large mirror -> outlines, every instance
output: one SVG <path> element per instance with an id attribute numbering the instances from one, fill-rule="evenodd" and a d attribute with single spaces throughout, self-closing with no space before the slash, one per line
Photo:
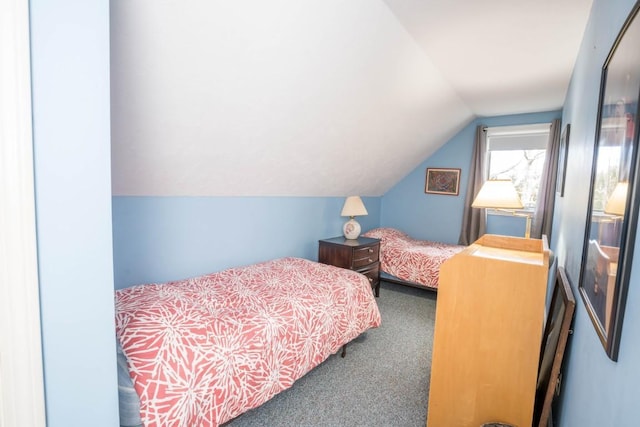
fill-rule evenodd
<path id="1" fill-rule="evenodd" d="M 640 19 L 635 19 L 638 9 L 637 3 L 619 35 L 604 65 L 602 75 L 593 168 L 579 288 L 581 296 L 607 354 L 613 361 L 617 360 L 624 311 L 632 259 L 638 213 L 637 189 L 638 135 L 638 100 L 640 89 Z"/>

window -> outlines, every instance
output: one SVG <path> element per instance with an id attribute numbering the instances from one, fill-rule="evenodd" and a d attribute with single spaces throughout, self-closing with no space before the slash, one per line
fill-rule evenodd
<path id="1" fill-rule="evenodd" d="M 526 210 L 534 210 L 536 205 L 549 137 L 550 123 L 532 125 L 510 126 L 487 128 L 488 172 L 488 179 L 511 179 L 519 195 Z"/>

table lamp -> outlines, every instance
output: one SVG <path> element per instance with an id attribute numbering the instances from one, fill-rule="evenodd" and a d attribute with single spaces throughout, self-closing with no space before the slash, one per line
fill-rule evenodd
<path id="1" fill-rule="evenodd" d="M 358 196 L 350 196 L 346 198 L 341 214 L 341 216 L 348 216 L 351 218 L 343 225 L 343 232 L 346 239 L 357 239 L 361 231 L 361 225 L 353 218 L 356 216 L 362 216 L 369 215 L 363 203 L 362 199 Z"/>
<path id="2" fill-rule="evenodd" d="M 623 216 L 625 215 L 628 187 L 628 182 L 622 181 L 617 183 L 611 195 L 607 201 L 604 209 L 604 213 L 616 216 Z"/>
<path id="3" fill-rule="evenodd" d="M 472 204 L 472 208 L 490 208 L 510 213 L 515 216 L 525 217 L 526 221 L 525 238 L 530 238 L 531 220 L 531 216 L 528 214 L 515 213 L 515 209 L 521 209 L 524 207 L 520 198 L 511 180 L 509 179 L 493 179 L 485 182 L 478 193 Z"/>

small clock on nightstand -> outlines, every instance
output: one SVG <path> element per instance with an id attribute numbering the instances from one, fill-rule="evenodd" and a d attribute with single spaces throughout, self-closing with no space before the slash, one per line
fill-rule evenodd
<path id="1" fill-rule="evenodd" d="M 380 239 L 361 237 L 354 239 L 349 239 L 342 236 L 338 237 L 325 239 L 319 241 L 319 251 L 318 258 L 319 262 L 356 271 L 366 276 L 369 280 L 373 289 L 375 290 L 375 297 L 379 296 L 380 283 L 379 274 L 379 261 Z"/>

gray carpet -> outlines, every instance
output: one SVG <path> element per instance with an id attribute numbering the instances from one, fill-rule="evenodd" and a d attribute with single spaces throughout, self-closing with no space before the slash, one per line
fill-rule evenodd
<path id="1" fill-rule="evenodd" d="M 427 403 L 433 329 L 435 314 L 435 296 L 433 292 L 382 282 L 380 296 L 377 300 L 382 316 L 382 327 L 368 331 L 348 345 L 346 358 L 341 358 L 338 354 L 330 356 L 327 360 L 295 383 L 293 387 L 279 394 L 258 408 L 252 410 L 227 423 L 225 427 L 264 426 L 383 426 L 424 427 L 426 423 Z"/>

